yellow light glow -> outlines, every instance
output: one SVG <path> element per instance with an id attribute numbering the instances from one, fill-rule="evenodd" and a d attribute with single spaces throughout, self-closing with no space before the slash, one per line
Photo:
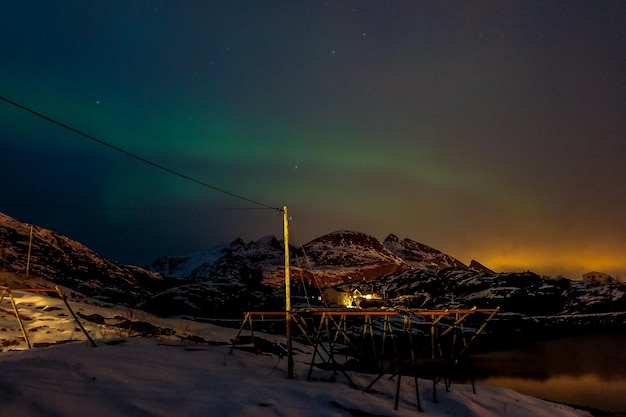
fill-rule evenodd
<path id="1" fill-rule="evenodd" d="M 510 272 L 530 270 L 543 275 L 556 276 L 561 275 L 573 279 L 582 279 L 582 274 L 591 271 L 604 272 L 616 277 L 626 278 L 626 266 L 621 259 L 617 259 L 610 254 L 600 251 L 585 250 L 573 251 L 559 251 L 547 249 L 535 249 L 521 248 L 508 251 L 504 253 L 485 253 L 479 261 L 491 269 L 498 272 Z"/>

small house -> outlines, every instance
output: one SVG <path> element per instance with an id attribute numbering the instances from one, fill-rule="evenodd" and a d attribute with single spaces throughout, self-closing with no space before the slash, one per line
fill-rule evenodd
<path id="1" fill-rule="evenodd" d="M 583 281 L 595 283 L 615 282 L 615 279 L 613 277 L 606 273 L 594 271 L 592 271 L 587 273 L 583 274 Z"/>
<path id="2" fill-rule="evenodd" d="M 324 297 L 327 304 L 350 308 L 361 308 L 378 307 L 382 305 L 383 301 L 379 295 L 372 292 L 362 292 L 358 289 L 354 289 L 347 285 L 324 288 L 323 293 Z"/>
<path id="3" fill-rule="evenodd" d="M 352 306 L 352 294 L 348 291 L 343 288 L 337 287 L 328 287 L 323 290 L 323 295 L 325 300 L 327 304 L 332 305 L 337 305 L 343 307 L 348 307 Z"/>

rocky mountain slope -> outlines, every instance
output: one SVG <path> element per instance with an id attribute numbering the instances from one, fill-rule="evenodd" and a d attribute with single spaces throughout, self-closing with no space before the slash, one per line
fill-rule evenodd
<path id="1" fill-rule="evenodd" d="M 386 299 L 387 307 L 403 307 L 440 309 L 453 308 L 487 308 L 498 307 L 510 318 L 512 313 L 538 321 L 537 317 L 569 317 L 585 315 L 596 315 L 588 324 L 603 320 L 611 326 L 617 321 L 616 316 L 601 318 L 605 314 L 626 311 L 626 284 L 619 283 L 598 285 L 566 279 L 547 279 L 529 271 L 516 273 L 496 273 L 476 261 L 472 261 L 471 268 L 452 257 L 420 243 L 391 235 L 381 242 L 363 233 L 344 231 L 337 231 L 311 241 L 298 248 L 290 248 L 292 292 L 300 306 L 321 306 L 315 296 L 320 295 L 320 287 L 342 284 L 364 292 L 374 292 Z M 183 311 L 201 311 L 205 315 L 223 314 L 227 304 L 233 307 L 239 301 L 252 309 L 274 307 L 280 309 L 284 306 L 282 242 L 273 237 L 267 237 L 255 242 L 245 243 L 238 240 L 214 250 L 200 262 L 192 257 L 182 258 L 162 258 L 150 267 L 164 274 L 169 272 L 162 267 L 168 265 L 170 275 L 180 276 L 190 268 L 171 269 L 171 265 L 197 265 L 189 275 L 192 282 L 184 287 L 184 297 L 177 291 L 171 290 L 154 298 L 154 305 L 170 302 L 184 303 Z M 201 298 L 207 286 L 217 295 L 217 286 L 221 286 L 223 297 L 216 303 L 221 309 L 207 308 Z M 239 288 L 239 299 L 232 289 L 234 284 Z"/>
<path id="2" fill-rule="evenodd" d="M 0 267 L 3 271 L 25 273 L 28 266 L 29 274 L 39 276 L 70 287 L 89 295 L 97 296 L 102 299 L 107 299 L 129 303 L 138 302 L 163 285 L 163 279 L 159 274 L 134 266 L 123 265 L 107 260 L 84 245 L 61 234 L 36 225 L 32 225 L 32 245 L 31 241 L 31 227 L 0 212 Z"/>
<path id="3" fill-rule="evenodd" d="M 529 271 L 517 273 L 486 273 L 456 268 L 449 268 L 441 270 L 412 270 L 392 273 L 370 282 L 366 285 L 377 293 L 386 294 L 390 302 L 399 305 L 404 302 L 407 306 L 435 309 L 484 307 L 489 308 L 499 307 L 503 312 L 511 312 L 531 316 L 541 316 L 565 314 L 594 314 L 621 311 L 626 311 L 626 283 L 614 283 L 598 284 L 561 278 L 557 279 L 547 279 Z"/>
<path id="4" fill-rule="evenodd" d="M 299 247 L 290 247 L 291 272 L 295 279 L 318 284 L 322 286 L 371 280 L 391 272 L 413 269 L 438 269 L 450 267 L 469 268 L 460 261 L 438 250 L 409 239 L 401 240 L 391 233 L 382 243 L 372 236 L 359 232 L 342 230 L 330 233 L 315 239 Z M 257 241 L 246 243 L 238 239 L 228 244 L 217 247 L 208 252 L 157 259 L 149 268 L 153 271 L 169 277 L 204 278 L 217 275 L 228 276 L 254 275 L 266 285 L 281 286 L 283 282 L 284 270 L 284 251 L 282 242 L 271 235 Z"/>
<path id="5" fill-rule="evenodd" d="M 297 306 L 323 306 L 319 298 L 323 287 L 341 283 L 364 292 L 372 291 L 384 297 L 387 307 L 438 308 L 500 307 L 503 316 L 515 314 L 539 322 L 541 317 L 572 317 L 593 316 L 609 325 L 616 322 L 615 313 L 626 312 L 626 283 L 593 284 L 565 279 L 546 279 L 531 272 L 511 273 L 496 273 L 474 261 L 471 269 L 452 257 L 420 243 L 391 235 L 382 242 L 361 232 L 339 231 L 325 235 L 299 247 L 291 247 L 292 305 Z M 137 267 L 120 265 L 105 259 L 83 245 L 57 233 L 34 225 L 31 253 L 30 273 L 100 299 L 137 307 L 164 316 L 187 316 L 207 318 L 240 318 L 243 311 L 280 311 L 285 307 L 283 243 L 271 235 L 248 244 L 239 239 L 204 252 L 183 256 L 160 258 L 150 266 L 150 271 Z M 4 215 L 0 215 L 0 241 L 2 270 L 24 273 L 26 266 L 29 242 L 30 226 Z"/>
<path id="6" fill-rule="evenodd" d="M 400 240 L 397 236 L 390 234 L 383 242 L 383 246 L 397 256 L 402 259 L 413 268 L 420 269 L 441 269 L 449 267 L 468 268 L 465 264 L 454 258 L 426 245 L 420 243 L 407 238 Z"/>
<path id="7" fill-rule="evenodd" d="M 438 270 L 410 270 L 391 273 L 368 283 L 367 289 L 386 296 L 388 306 L 398 308 L 444 309 L 467 308 L 500 308 L 496 318 L 489 325 L 490 333 L 499 335 L 497 340 L 492 340 L 492 345 L 512 343 L 519 338 L 526 339 L 534 337 L 554 337 L 558 335 L 578 334 L 582 332 L 624 332 L 623 324 L 626 317 L 626 283 L 609 283 L 599 284 L 562 278 L 548 279 L 529 271 L 514 273 L 489 273 L 457 268 Z"/>

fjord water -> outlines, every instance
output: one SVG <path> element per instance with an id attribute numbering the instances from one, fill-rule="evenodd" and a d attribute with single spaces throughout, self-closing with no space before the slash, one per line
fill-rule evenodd
<path id="1" fill-rule="evenodd" d="M 530 342 L 511 350 L 494 351 L 471 356 L 476 370 L 476 384 L 489 385 L 511 388 L 522 393 L 559 402 L 584 406 L 626 415 L 626 334 L 588 334 L 554 339 Z"/>

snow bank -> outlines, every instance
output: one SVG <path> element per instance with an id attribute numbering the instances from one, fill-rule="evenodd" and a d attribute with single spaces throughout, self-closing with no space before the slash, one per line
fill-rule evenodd
<path id="1" fill-rule="evenodd" d="M 334 416 L 416 416 L 415 389 L 412 378 L 402 378 L 401 400 L 397 411 L 393 410 L 396 380 L 383 379 L 376 384 L 376 393 L 366 393 L 350 387 L 340 374 L 334 383 L 305 381 L 309 354 L 301 353 L 295 357 L 298 380 L 287 380 L 286 375 L 286 359 L 272 355 L 260 355 L 238 350 L 229 355 L 230 347 L 226 345 L 214 346 L 204 345 L 177 347 L 159 344 L 158 339 L 126 338 L 99 344 L 97 349 L 82 341 L 45 348 L 3 353 L 0 357 L 0 396 L 3 414 L 24 417 L 55 416 L 85 416 L 95 417 L 116 416 L 258 416 L 323 417 Z M 424 416 L 520 416 L 590 416 L 585 412 L 523 395 L 511 390 L 489 387 L 479 387 L 475 395 L 467 385 L 453 385 L 450 393 L 438 388 L 438 403 L 432 403 L 430 381 L 419 381 Z M 358 384 L 372 379 L 369 375 L 353 374 Z"/>
<path id="2" fill-rule="evenodd" d="M 0 338 L 5 349 L 24 349 L 0 353 L 0 397 L 2 414 L 23 417 L 90 417 L 257 416 L 321 417 L 338 416 L 451 416 L 468 417 L 591 416 L 588 413 L 520 394 L 508 389 L 479 386 L 475 395 L 468 385 L 454 385 L 448 393 L 441 384 L 437 388 L 438 403 L 432 402 L 432 381 L 418 380 L 423 414 L 417 412 L 414 378 L 403 377 L 398 411 L 394 406 L 397 379 L 381 378 L 374 387 L 376 393 L 366 393 L 350 387 L 346 379 L 339 373 L 333 382 L 306 382 L 306 378 L 312 354 L 310 347 L 294 343 L 296 380 L 287 380 L 286 358 L 277 355 L 255 354 L 237 349 L 231 354 L 229 342 L 238 330 L 182 319 L 163 319 L 138 311 L 110 305 L 94 305 L 94 300 L 72 301 L 72 309 L 86 316 L 96 315 L 104 320 L 104 325 L 84 320 L 85 327 L 99 346 L 94 349 L 77 328 L 60 299 L 37 293 L 15 292 L 14 297 L 32 343 L 66 342 L 53 346 L 28 350 L 6 297 L 0 305 Z M 171 335 L 151 338 L 127 337 L 126 333 L 108 323 L 121 318 L 133 318 L 170 330 Z M 362 388 L 370 384 L 373 375 L 350 373 L 350 377 Z M 284 337 L 258 334 L 272 343 L 284 344 Z M 203 340 L 211 343 L 192 343 L 188 340 Z"/>

